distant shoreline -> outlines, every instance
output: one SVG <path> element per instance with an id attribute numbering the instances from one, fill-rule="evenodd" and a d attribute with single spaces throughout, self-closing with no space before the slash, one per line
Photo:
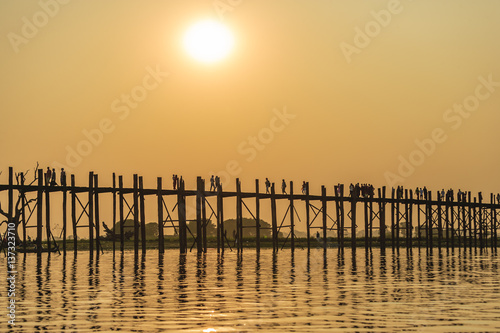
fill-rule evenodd
<path id="1" fill-rule="evenodd" d="M 179 242 L 177 238 L 164 238 L 164 249 L 179 249 Z M 89 251 L 89 239 L 78 239 L 77 251 Z M 295 243 L 295 249 L 307 249 L 307 238 L 296 238 Z M 100 244 L 104 252 L 113 251 L 113 242 L 108 240 L 101 240 Z M 243 241 L 243 248 L 257 248 L 255 238 L 245 238 Z M 159 248 L 158 240 L 151 239 L 146 241 L 146 249 L 150 250 L 152 249 L 156 250 Z M 272 238 L 260 239 L 260 247 L 264 249 L 267 248 L 273 248 Z M 340 248 L 340 244 L 337 238 L 328 238 L 327 243 L 327 248 Z M 323 248 L 323 241 L 315 238 L 310 238 L 310 248 Z M 207 249 L 217 249 L 217 238 L 207 238 Z M 412 247 L 427 247 L 424 237 L 419 243 L 418 239 L 413 239 Z M 188 251 L 196 251 L 197 247 L 193 238 L 188 238 Z M 289 239 L 284 245 L 284 239 L 279 239 L 279 249 L 290 249 L 291 245 Z M 128 240 L 124 242 L 124 250 L 134 250 L 134 240 Z M 227 242 L 224 244 L 225 250 L 236 250 L 236 245 L 233 240 L 229 240 L 229 247 Z M 365 248 L 365 238 L 356 238 L 356 248 Z M 378 239 L 372 239 L 368 248 L 380 248 L 380 243 Z M 395 248 L 406 248 L 406 241 L 403 237 L 399 239 L 399 247 L 396 241 Z M 67 240 L 66 245 L 66 251 L 74 251 L 73 244 L 73 240 Z M 344 238 L 344 248 L 351 248 L 352 244 L 350 238 Z M 387 249 L 392 249 L 392 241 L 389 237 L 385 239 Z M 120 251 L 121 247 L 120 240 L 115 241 L 115 251 Z M 56 242 L 61 252 L 63 251 L 63 240 L 57 240 Z M 433 248 L 438 248 L 437 243 L 437 236 L 433 241 Z M 463 243 L 459 246 L 455 243 L 454 248 L 464 248 Z M 47 249 L 47 244 L 44 240 L 42 244 L 43 248 Z M 490 239 L 484 247 L 491 247 Z M 142 251 L 142 243 L 139 241 L 139 250 Z M 18 244 L 17 248 L 22 250 L 22 245 Z M 96 243 L 94 243 L 94 250 L 98 249 Z M 442 244 L 441 248 L 447 248 L 446 244 Z"/>

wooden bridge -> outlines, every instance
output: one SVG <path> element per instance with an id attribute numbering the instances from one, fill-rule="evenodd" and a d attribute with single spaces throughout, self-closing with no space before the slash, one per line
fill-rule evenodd
<path id="1" fill-rule="evenodd" d="M 161 176 L 157 178 L 157 187 L 152 189 L 144 189 L 142 177 L 133 174 L 133 188 L 123 187 L 123 176 L 112 175 L 112 187 L 100 187 L 98 174 L 89 173 L 87 186 L 77 186 L 74 175 L 70 175 L 68 185 L 52 186 L 44 182 L 44 172 L 39 168 L 32 182 L 27 185 L 24 173 L 14 174 L 13 168 L 9 168 L 8 184 L 0 186 L 0 192 L 7 191 L 8 209 L 0 211 L 7 219 L 0 226 L 7 226 L 2 233 L 2 240 L 6 238 L 8 231 L 15 232 L 18 249 L 26 250 L 28 229 L 36 228 L 36 252 L 51 251 L 57 246 L 51 225 L 51 195 L 57 192 L 62 193 L 62 201 L 56 203 L 62 211 L 62 251 L 66 252 L 69 240 L 73 242 L 72 250 L 77 251 L 79 228 L 88 230 L 89 252 L 102 251 L 102 234 L 100 214 L 102 195 L 112 195 L 113 226 L 119 221 L 120 230 L 113 239 L 113 250 L 125 250 L 125 237 L 124 222 L 131 216 L 134 222 L 133 230 L 134 248 L 135 253 L 146 251 L 145 196 L 155 196 L 158 227 L 158 250 L 162 253 L 165 248 L 165 228 L 174 228 L 180 252 L 184 253 L 196 246 L 197 252 L 207 252 L 207 227 L 213 217 L 216 222 L 218 253 L 230 247 L 224 224 L 224 201 L 228 198 L 236 198 L 236 228 L 234 245 L 239 252 L 243 250 L 243 229 L 249 227 L 243 225 L 243 213 L 247 212 L 255 222 L 255 237 L 250 240 L 257 249 L 261 249 L 261 203 L 270 202 L 272 247 L 275 252 L 286 247 L 294 251 L 297 245 L 296 226 L 305 227 L 307 249 L 317 245 L 318 240 L 323 248 L 351 246 L 410 247 L 416 246 L 435 247 L 497 247 L 497 216 L 500 206 L 497 198 L 491 193 L 489 203 L 484 203 L 481 192 L 474 198 L 469 191 L 456 200 L 453 196 L 442 197 L 438 191 L 435 199 L 430 191 L 425 193 L 425 197 L 407 189 L 399 191 L 391 190 L 390 197 L 386 197 L 386 187 L 379 188 L 369 194 L 345 193 L 342 185 L 332 187 L 333 195 L 327 195 L 327 188 L 322 185 L 320 194 L 310 194 L 308 182 L 301 194 L 294 193 L 293 181 L 289 183 L 287 194 L 277 194 L 273 183 L 268 193 L 261 193 L 259 186 L 259 180 L 255 180 L 255 190 L 251 192 L 242 192 L 240 179 L 236 179 L 236 191 L 224 191 L 222 184 L 214 191 L 206 191 L 204 179 L 198 176 L 196 189 L 188 190 L 181 179 L 177 189 L 164 189 Z M 196 232 L 189 229 L 186 213 L 186 201 L 187 197 L 195 197 Z M 169 210 L 166 197 L 174 197 L 176 204 Z M 304 204 L 306 215 L 301 217 L 296 208 Z M 284 213 L 278 209 L 277 202 L 284 202 L 287 208 Z M 363 208 L 363 219 L 358 219 L 359 207 Z M 72 239 L 68 238 L 69 227 L 72 231 Z M 8 245 L 2 242 L 3 249 Z"/>

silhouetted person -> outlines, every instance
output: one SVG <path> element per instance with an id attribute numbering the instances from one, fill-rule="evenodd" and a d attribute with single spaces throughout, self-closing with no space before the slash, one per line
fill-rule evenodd
<path id="1" fill-rule="evenodd" d="M 51 184 L 50 183 L 52 177 L 51 175 L 52 173 L 49 167 L 47 167 L 47 170 L 45 174 L 45 182 L 47 186 Z"/>
<path id="2" fill-rule="evenodd" d="M 177 179 L 177 175 L 173 174 L 172 178 L 173 182 L 173 189 L 176 190 L 177 188 L 177 181 L 178 183 Z"/>
<path id="3" fill-rule="evenodd" d="M 56 183 L 56 175 L 55 168 L 53 168 L 51 173 L 51 177 L 50 184 L 52 186 L 58 185 Z"/>
<path id="4" fill-rule="evenodd" d="M 219 176 L 215 176 L 215 184 L 216 190 L 219 190 L 221 187 L 220 177 Z"/>
<path id="5" fill-rule="evenodd" d="M 216 188 L 215 185 L 214 175 L 212 175 L 210 179 L 210 191 L 215 191 Z"/>
<path id="6" fill-rule="evenodd" d="M 60 179 L 61 186 L 66 186 L 66 174 L 64 168 L 61 168 Z"/>
<path id="7" fill-rule="evenodd" d="M 269 180 L 268 179 L 267 177 L 265 183 L 266 188 L 266 192 L 267 194 L 271 193 L 269 191 L 270 185 L 271 185 Z"/>
<path id="8" fill-rule="evenodd" d="M 282 194 L 286 194 L 286 186 L 287 186 L 285 181 L 283 178 L 282 183 Z"/>

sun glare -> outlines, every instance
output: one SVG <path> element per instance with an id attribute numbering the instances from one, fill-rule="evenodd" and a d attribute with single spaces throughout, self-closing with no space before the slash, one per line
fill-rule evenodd
<path id="1" fill-rule="evenodd" d="M 187 31 L 184 38 L 184 47 L 190 56 L 199 61 L 206 63 L 212 63 L 221 60 L 227 56 L 233 48 L 234 40 L 231 31 L 224 25 L 216 21 L 210 20 L 206 20 L 194 24 Z"/>

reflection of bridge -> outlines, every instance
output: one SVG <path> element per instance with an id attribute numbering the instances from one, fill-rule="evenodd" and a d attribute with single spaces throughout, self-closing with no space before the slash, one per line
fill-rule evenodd
<path id="1" fill-rule="evenodd" d="M 112 208 L 113 222 L 118 221 L 120 226 L 119 234 L 113 236 L 113 251 L 115 251 L 115 241 L 120 244 L 120 251 L 125 250 L 124 223 L 131 215 L 134 221 L 133 232 L 135 252 L 146 251 L 145 197 L 150 196 L 156 197 L 158 229 L 158 247 L 160 252 L 164 252 L 165 240 L 164 228 L 173 228 L 182 254 L 189 249 L 188 239 L 193 241 L 191 248 L 196 245 L 198 252 L 207 252 L 207 226 L 213 217 L 217 223 L 217 252 L 223 251 L 230 244 L 223 226 L 224 202 L 227 198 L 236 198 L 236 240 L 243 234 L 243 215 L 245 210 L 255 221 L 255 247 L 261 248 L 261 203 L 270 203 L 272 246 L 275 251 L 287 246 L 294 250 L 297 240 L 295 228 L 298 224 L 304 224 L 307 234 L 307 248 L 311 247 L 310 239 L 318 233 L 324 248 L 334 245 L 338 247 L 363 245 L 367 247 L 376 246 L 409 247 L 413 246 L 464 247 L 497 247 L 497 216 L 500 205 L 491 194 L 489 203 L 483 203 L 481 195 L 473 199 L 470 192 L 455 201 L 452 197 L 432 199 L 432 193 L 428 192 L 425 198 L 414 198 L 412 190 L 405 190 L 396 196 L 393 189 L 390 198 L 386 196 L 385 187 L 363 197 L 354 195 L 344 196 L 343 187 L 335 187 L 334 196 L 327 195 L 326 187 L 322 186 L 321 195 L 310 195 L 308 183 L 303 194 L 294 193 L 293 182 L 289 182 L 289 194 L 276 194 L 273 183 L 269 193 L 260 193 L 259 181 L 255 179 L 255 192 L 242 192 L 240 180 L 236 179 L 236 192 L 224 191 L 221 185 L 215 192 L 206 191 L 204 180 L 198 177 L 196 190 L 186 190 L 183 180 L 175 190 L 164 189 L 161 177 L 157 178 L 157 188 L 145 190 L 142 177 L 133 176 L 133 188 L 123 187 L 123 176 L 118 176 L 118 186 L 113 173 L 113 187 L 99 187 L 97 175 L 89 172 L 88 186 L 75 186 L 75 176 L 71 175 L 69 184 L 65 186 L 51 186 L 44 184 L 43 170 L 39 169 L 32 183 L 27 185 L 24 174 L 16 174 L 15 185 L 13 168 L 9 168 L 9 184 L 0 186 L 0 192 L 8 190 L 8 211 L 0 209 L 0 213 L 7 218 L 8 229 L 2 232 L 3 237 L 13 229 L 25 248 L 28 228 L 36 228 L 36 248 L 39 254 L 56 246 L 51 223 L 51 194 L 62 193 L 62 250 L 66 251 L 68 239 L 68 228 L 72 229 L 73 250 L 78 250 L 78 228 L 85 228 L 88 232 L 90 252 L 102 250 L 100 202 L 102 194 L 112 195 Z M 194 207 L 196 231 L 188 228 L 186 197 L 196 198 Z M 278 220 L 278 202 L 285 202 L 287 207 L 282 219 Z M 364 221 L 364 238 L 357 237 L 359 219 Z M 305 205 L 305 221 L 301 220 L 297 209 L 298 205 Z M 174 199 L 175 203 L 170 211 L 166 201 L 169 197 Z M 243 241 L 235 241 L 238 251 L 243 250 Z M 361 212 L 357 210 L 359 204 L 364 208 Z M 68 222 L 68 203 L 71 211 Z M 216 199 L 212 207 L 209 199 Z M 36 197 L 29 199 L 30 195 L 36 193 Z M 177 209 L 177 219 L 172 215 Z M 14 201 L 14 191 L 18 197 Z"/>

